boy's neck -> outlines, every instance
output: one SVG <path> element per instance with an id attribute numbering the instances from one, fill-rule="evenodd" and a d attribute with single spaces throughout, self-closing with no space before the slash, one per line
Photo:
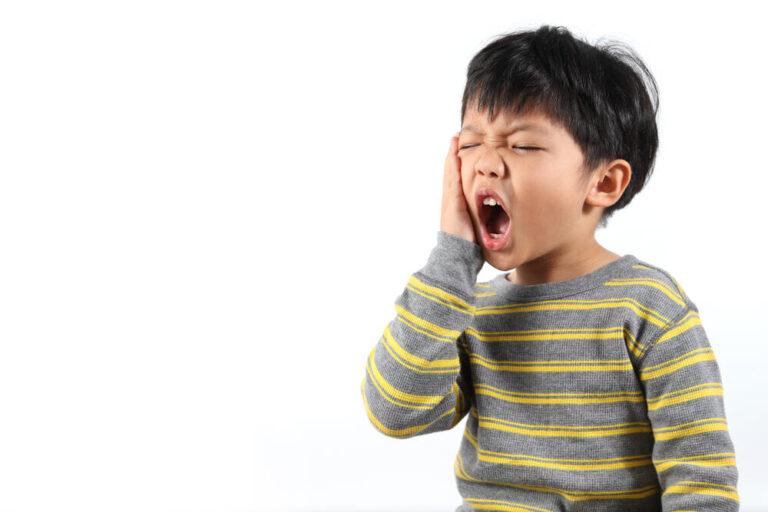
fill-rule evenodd
<path id="1" fill-rule="evenodd" d="M 621 256 L 606 249 L 593 240 L 588 246 L 577 250 L 572 250 L 565 254 L 549 254 L 523 264 L 516 268 L 506 276 L 507 280 L 517 285 L 534 285 L 568 280 L 583 276 L 619 259 Z"/>

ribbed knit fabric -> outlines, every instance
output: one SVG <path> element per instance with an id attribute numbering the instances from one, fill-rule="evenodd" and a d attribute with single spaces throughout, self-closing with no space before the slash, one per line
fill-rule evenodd
<path id="1" fill-rule="evenodd" d="M 695 305 L 670 274 L 629 254 L 588 274 L 570 280 L 528 286 L 513 284 L 502 274 L 486 283 L 475 283 L 484 262 L 480 246 L 440 230 L 426 266 L 412 275 L 395 303 L 396 314 L 369 355 L 361 391 L 369 419 L 379 431 L 391 437 L 405 438 L 450 429 L 466 416 L 467 420 L 454 467 L 458 489 L 463 500 L 456 512 L 475 510 L 516 511 L 644 511 L 738 511 L 737 476 L 734 450 L 726 425 L 720 372 Z"/>

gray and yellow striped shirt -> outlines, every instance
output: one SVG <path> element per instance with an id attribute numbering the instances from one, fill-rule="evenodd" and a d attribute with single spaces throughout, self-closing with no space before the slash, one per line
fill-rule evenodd
<path id="1" fill-rule="evenodd" d="M 396 315 L 370 353 L 361 390 L 368 417 L 377 430 L 391 437 L 405 438 L 450 429 L 467 416 L 464 433 L 454 465 L 456 480 L 463 503 L 455 512 L 475 510 L 516 511 L 738 511 L 737 474 L 734 450 L 727 428 L 719 369 L 695 305 L 670 274 L 629 254 L 586 275 L 564 281 L 527 286 L 511 283 L 503 273 L 486 283 L 475 283 L 484 259 L 479 245 L 440 231 L 426 266 L 412 275 L 395 303 Z"/>

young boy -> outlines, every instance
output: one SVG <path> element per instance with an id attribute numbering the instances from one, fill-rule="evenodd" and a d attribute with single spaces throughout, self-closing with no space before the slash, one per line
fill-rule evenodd
<path id="1" fill-rule="evenodd" d="M 384 435 L 403 438 L 450 429 L 467 415 L 466 427 L 455 463 L 456 482 L 463 501 L 458 511 L 738 511 L 737 468 L 725 417 L 720 372 L 694 303 L 669 273 L 630 254 L 620 256 L 597 244 L 593 232 L 616 210 L 626 206 L 651 175 L 658 143 L 655 119 L 658 103 L 655 80 L 633 51 L 617 45 L 597 47 L 575 38 L 565 28 L 544 26 L 537 30 L 507 34 L 485 47 L 470 62 L 462 106 L 462 131 L 452 138 L 445 164 L 440 232 L 426 265 L 412 276 L 394 305 L 397 313 L 370 354 L 361 390 L 369 419 Z M 485 283 L 475 283 L 484 260 L 505 273 Z"/>

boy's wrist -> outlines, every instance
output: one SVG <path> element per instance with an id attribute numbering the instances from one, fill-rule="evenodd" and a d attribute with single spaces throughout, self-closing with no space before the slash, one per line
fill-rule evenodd
<path id="1" fill-rule="evenodd" d="M 437 231 L 437 242 L 430 254 L 426 265 L 418 272 L 436 284 L 442 284 L 444 288 L 454 291 L 458 294 L 463 295 L 465 299 L 472 300 L 474 292 L 473 288 L 476 282 L 477 275 L 485 262 L 480 245 L 444 231 Z"/>
<path id="2" fill-rule="evenodd" d="M 441 230 L 437 232 L 437 246 L 451 250 L 460 251 L 464 255 L 468 257 L 472 260 L 476 260 L 478 258 L 483 259 L 481 247 L 476 243 L 468 240 L 460 236 Z"/>

